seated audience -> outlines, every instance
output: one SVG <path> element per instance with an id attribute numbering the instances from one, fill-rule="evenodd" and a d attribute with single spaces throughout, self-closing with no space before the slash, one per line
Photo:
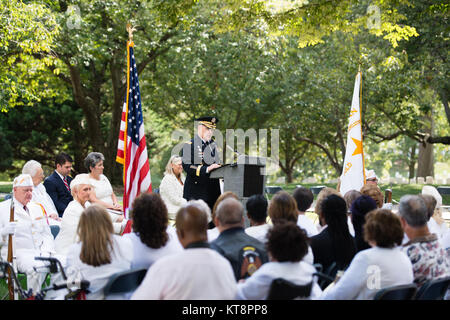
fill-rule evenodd
<path id="1" fill-rule="evenodd" d="M 362 195 L 353 202 L 351 209 L 352 219 L 352 223 L 354 227 L 355 233 L 355 239 L 356 247 L 358 252 L 367 249 L 371 246 L 363 239 L 365 238 L 363 233 L 364 231 L 363 226 L 365 222 L 365 218 L 367 214 L 371 211 L 376 209 L 378 207 L 374 199 L 367 195 Z"/>
<path id="2" fill-rule="evenodd" d="M 321 190 L 317 196 L 316 203 L 314 209 L 314 211 L 318 217 L 318 224 L 316 224 L 319 233 L 324 227 L 325 229 L 324 221 L 321 221 L 320 216 L 321 208 L 321 204 L 323 200 L 327 197 L 332 194 L 340 195 L 340 193 L 335 189 L 328 187 L 326 187 Z"/>
<path id="3" fill-rule="evenodd" d="M 296 223 L 297 223 L 298 219 L 298 214 L 297 205 L 295 199 L 288 193 L 284 191 L 281 191 L 276 193 L 269 203 L 268 213 L 272 223 L 274 225 L 280 222 L 290 221 Z M 313 264 L 314 259 L 312 249 L 308 245 L 308 253 L 302 260 L 308 263 Z"/>
<path id="4" fill-rule="evenodd" d="M 263 264 L 268 261 L 267 253 L 262 242 L 246 234 L 244 230 L 244 209 L 242 205 L 238 200 L 232 198 L 228 198 L 221 201 L 217 207 L 215 219 L 215 223 L 220 233 L 218 237 L 211 244 L 211 248 L 215 250 L 230 261 L 236 280 L 248 277 L 254 272 L 254 269 L 248 270 L 244 268 L 243 263 L 244 251 L 252 250 L 257 260 Z"/>
<path id="5" fill-rule="evenodd" d="M 131 269 L 145 268 L 149 268 L 157 259 L 170 254 L 181 252 L 182 248 L 175 233 L 169 231 L 168 218 L 167 209 L 159 194 L 153 194 L 143 193 L 133 200 L 132 208 L 130 215 L 133 222 L 132 226 L 133 232 L 125 234 L 122 237 L 129 240 L 133 249 L 133 257 L 131 261 Z"/>
<path id="6" fill-rule="evenodd" d="M 87 174 L 78 174 L 71 182 L 71 190 L 74 200 L 70 202 L 65 211 L 61 223 L 60 230 L 56 238 L 56 250 L 58 254 L 67 255 L 68 248 L 77 241 L 77 229 L 80 217 L 83 212 L 90 204 L 89 200 L 92 186 L 89 178 Z"/>
<path id="7" fill-rule="evenodd" d="M 290 194 L 285 191 L 279 191 L 274 195 L 269 204 L 268 212 L 271 220 L 272 224 L 276 224 L 278 221 L 283 220 L 291 221 L 297 223 L 298 218 L 298 214 L 297 205 L 295 200 Z"/>
<path id="8" fill-rule="evenodd" d="M 245 229 L 246 233 L 264 243 L 267 241 L 266 234 L 271 225 L 266 223 L 267 217 L 267 212 L 268 202 L 264 195 L 260 194 L 256 194 L 258 195 L 253 195 L 248 199 L 246 203 L 247 215 L 250 222 L 250 226 Z"/>
<path id="9" fill-rule="evenodd" d="M 92 187 L 92 191 L 89 199 L 90 203 L 98 204 L 108 209 L 108 211 L 112 220 L 114 228 L 114 232 L 118 234 L 123 230 L 127 222 L 122 212 L 122 207 L 118 202 L 116 195 L 114 194 L 112 186 L 107 177 L 103 173 L 104 168 L 103 163 L 105 158 L 100 152 L 90 152 L 84 161 L 85 166 L 89 172 L 89 177 Z"/>
<path id="10" fill-rule="evenodd" d="M 73 199 L 70 188 L 70 184 L 73 178 L 69 176 L 72 169 L 72 163 L 73 161 L 69 154 L 62 152 L 56 156 L 55 160 L 55 164 L 56 168 L 52 175 L 46 178 L 43 183 L 57 210 L 61 218 L 65 210 L 68 205 Z"/>
<path id="11" fill-rule="evenodd" d="M 59 217 L 58 212 L 51 198 L 46 191 L 45 187 L 42 182 L 44 178 L 44 175 L 42 167 L 40 163 L 34 160 L 29 160 L 24 166 L 22 170 L 22 174 L 28 174 L 32 177 L 33 185 L 33 189 L 32 200 L 42 206 L 45 212 L 47 218 L 50 225 L 60 225 L 61 218 Z"/>
<path id="12" fill-rule="evenodd" d="M 377 185 L 371 184 L 367 184 L 362 187 L 360 191 L 362 195 L 366 195 L 369 196 L 376 202 L 377 208 L 383 208 L 384 196 L 383 194 Z"/>
<path id="13" fill-rule="evenodd" d="M 450 276 L 450 262 L 436 234 L 430 234 L 427 224 L 428 216 L 426 204 L 419 196 L 405 195 L 400 199 L 399 208 L 399 215 L 404 232 L 408 235 L 409 242 L 403 245 L 403 250 L 412 262 L 414 277 L 414 282 L 420 288 L 427 280 L 433 280 L 438 278 Z"/>
<path id="14" fill-rule="evenodd" d="M 345 200 L 340 196 L 332 194 L 323 200 L 321 207 L 321 219 L 325 221 L 326 227 L 319 234 L 310 238 L 310 242 L 314 257 L 314 263 L 322 264 L 323 270 L 327 270 L 334 261 L 336 263 L 338 270 L 345 270 L 350 263 L 356 253 L 356 248 L 354 240 L 350 234 L 348 229 L 347 218 L 347 208 Z"/>
<path id="15" fill-rule="evenodd" d="M 293 196 L 297 204 L 298 214 L 298 218 L 297 222 L 298 226 L 306 231 L 308 237 L 311 237 L 319 233 L 312 220 L 306 216 L 306 212 L 312 204 L 314 199 L 314 196 L 310 189 L 302 187 L 294 189 Z"/>
<path id="16" fill-rule="evenodd" d="M 261 266 L 252 276 L 245 280 L 241 280 L 238 284 L 237 299 L 252 300 L 263 300 L 267 299 L 270 287 L 273 280 L 277 278 L 282 278 L 298 285 L 307 285 L 312 282 L 312 289 L 310 295 L 307 299 L 313 299 L 319 297 L 322 291 L 314 279 L 312 274 L 316 271 L 313 266 L 302 261 L 303 257 L 308 253 L 308 239 L 304 230 L 300 229 L 294 222 L 282 222 L 273 226 L 268 234 L 268 239 L 266 247 L 270 257 L 270 261 Z"/>
<path id="17" fill-rule="evenodd" d="M 15 257 L 15 261 L 18 271 L 26 274 L 27 288 L 32 290 L 36 293 L 40 288 L 46 277 L 46 272 L 35 272 L 33 267 L 41 267 L 47 264 L 43 262 L 35 260 L 35 256 L 55 256 L 55 246 L 54 239 L 51 233 L 50 228 L 46 221 L 42 207 L 31 200 L 34 185 L 31 176 L 27 174 L 21 174 L 14 179 L 13 184 L 13 197 L 0 203 L 0 236 L 1 258 L 5 261 L 7 260 L 9 237 L 11 234 L 13 241 L 13 250 Z M 11 205 L 13 205 L 14 211 L 14 221 L 10 221 L 10 213 Z M 59 259 L 64 263 L 64 259 L 60 256 L 55 257 Z"/>
<path id="18" fill-rule="evenodd" d="M 232 269 L 229 262 L 215 251 L 210 249 L 206 232 L 208 223 L 206 214 L 195 206 L 187 206 L 181 208 L 177 214 L 176 219 L 177 234 L 180 242 L 185 249 L 181 252 L 160 258 L 151 266 L 141 284 L 130 298 L 134 300 L 229 300 L 234 298 L 236 294 L 236 284 Z"/>
<path id="19" fill-rule="evenodd" d="M 172 155 L 167 163 L 163 178 L 160 184 L 160 194 L 167 208 L 170 219 L 174 220 L 178 211 L 187 201 L 183 197 L 183 191 L 185 178 L 182 172 L 183 172 L 182 161 L 181 157 L 174 155 Z"/>
<path id="20" fill-rule="evenodd" d="M 346 201 L 348 211 L 347 214 L 348 217 L 347 220 L 348 225 L 350 234 L 351 234 L 353 238 L 355 236 L 355 232 L 351 219 L 351 210 L 350 210 L 353 203 L 356 199 L 362 195 L 359 191 L 355 190 L 351 190 L 347 192 L 346 192 L 344 196 L 344 200 Z"/>
<path id="21" fill-rule="evenodd" d="M 79 240 L 77 243 L 71 245 L 68 250 L 67 259 L 67 267 L 79 271 L 83 279 L 89 281 L 89 293 L 85 296 L 89 300 L 98 300 L 104 298 L 103 289 L 112 275 L 119 272 L 125 271 L 130 269 L 133 251 L 130 249 L 129 244 L 122 237 L 113 234 L 113 226 L 109 215 L 104 207 L 99 205 L 93 205 L 84 210 L 80 217 L 77 229 L 77 233 Z"/>
<path id="22" fill-rule="evenodd" d="M 378 186 L 378 178 L 374 170 L 365 170 L 366 181 L 366 185 L 373 185 Z"/>
<path id="23" fill-rule="evenodd" d="M 442 239 L 446 234 L 450 232 L 448 227 L 445 221 L 442 217 L 442 197 L 436 188 L 432 186 L 424 186 L 422 190 L 422 195 L 427 195 L 432 196 L 436 203 L 435 202 L 434 208 L 431 213 L 428 220 L 428 226 L 431 233 L 436 233 L 439 239 Z"/>
<path id="24" fill-rule="evenodd" d="M 198 208 L 204 212 L 206 213 L 208 221 L 208 225 L 211 223 L 212 219 L 211 210 L 207 203 L 203 200 L 202 199 L 199 199 L 195 200 L 191 200 L 187 201 L 185 205 L 183 206 L 192 205 Z M 213 229 L 208 229 L 208 231 L 211 230 Z"/>
<path id="25" fill-rule="evenodd" d="M 230 191 L 225 192 L 219 196 L 214 205 L 211 213 L 212 221 L 209 223 L 207 232 L 208 236 L 208 242 L 212 242 L 213 241 L 218 237 L 220 233 L 216 225 L 215 224 L 215 216 L 217 208 L 217 207 L 220 203 L 222 201 L 227 198 L 235 198 L 233 199 L 239 200 L 239 199 L 236 194 Z"/>
<path id="26" fill-rule="evenodd" d="M 370 249 L 361 251 L 356 254 L 350 265 L 339 280 L 325 289 L 322 295 L 322 299 L 333 300 L 371 300 L 379 290 L 393 286 L 411 284 L 413 280 L 412 264 L 404 252 L 398 247 L 401 243 L 403 236 L 403 232 L 399 218 L 389 210 L 383 209 L 377 209 L 369 213 L 366 217 L 366 222 L 364 226 L 364 235 L 365 241 L 371 245 Z"/>

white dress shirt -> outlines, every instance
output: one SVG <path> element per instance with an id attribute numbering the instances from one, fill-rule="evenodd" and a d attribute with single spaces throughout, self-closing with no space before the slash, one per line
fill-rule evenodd
<path id="1" fill-rule="evenodd" d="M 141 284 L 131 297 L 132 300 L 229 300 L 234 299 L 236 292 L 236 282 L 232 268 L 228 260 L 215 251 L 209 248 L 192 248 L 186 249 L 179 253 L 163 257 L 157 260 L 150 268 Z"/>
<path id="2" fill-rule="evenodd" d="M 399 247 L 391 248 L 386 248 L 374 247 L 361 251 L 356 254 L 348 268 L 340 279 L 334 286 L 330 286 L 325 289 L 321 298 L 328 300 L 371 300 L 379 290 L 387 287 L 414 283 L 413 269 L 411 262 L 407 256 Z"/>
<path id="3" fill-rule="evenodd" d="M 277 262 L 273 261 L 264 264 L 250 277 L 245 280 L 245 282 L 239 282 L 237 286 L 237 299 L 242 300 L 263 300 L 267 299 L 272 281 L 277 278 L 282 278 L 298 285 L 306 285 L 313 281 L 313 284 L 310 297 L 306 299 L 316 299 L 321 295 L 322 291 L 315 280 L 313 280 L 313 274 L 317 270 L 310 264 L 302 261 L 298 262 Z"/>

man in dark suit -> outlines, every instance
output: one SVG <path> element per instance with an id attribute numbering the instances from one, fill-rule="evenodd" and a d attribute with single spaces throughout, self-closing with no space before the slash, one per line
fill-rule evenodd
<path id="1" fill-rule="evenodd" d="M 217 199 L 221 193 L 219 180 L 210 178 L 210 172 L 220 166 L 220 159 L 216 144 L 211 138 L 214 130 L 219 120 L 215 117 L 203 117 L 197 119 L 197 133 L 194 138 L 184 144 L 181 154 L 183 168 L 186 173 L 186 178 L 183 193 L 183 197 L 187 200 L 196 200 L 201 199 L 205 201 L 212 210 Z"/>
<path id="2" fill-rule="evenodd" d="M 63 213 L 70 201 L 74 200 L 73 199 L 70 188 L 70 182 L 72 181 L 72 177 L 69 176 L 72 168 L 73 159 L 67 154 L 63 152 L 56 156 L 55 161 L 56 168 L 52 175 L 51 175 L 45 179 L 44 184 L 47 192 L 52 199 L 54 203 L 60 217 L 62 217 Z"/>

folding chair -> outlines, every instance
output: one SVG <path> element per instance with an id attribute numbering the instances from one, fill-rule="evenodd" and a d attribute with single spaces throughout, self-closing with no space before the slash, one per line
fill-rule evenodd
<path id="1" fill-rule="evenodd" d="M 290 281 L 286 280 L 282 278 L 277 278 L 272 281 L 267 299 L 268 300 L 292 300 L 296 298 L 306 298 L 310 296 L 312 289 L 312 281 L 306 285 L 298 285 Z"/>
<path id="2" fill-rule="evenodd" d="M 415 300 L 443 300 L 446 293 L 449 287 L 450 283 L 450 277 L 443 278 L 432 280 L 427 281 L 418 291 L 415 297 Z"/>
<path id="3" fill-rule="evenodd" d="M 379 290 L 375 295 L 373 300 L 412 300 L 415 295 L 417 291 L 417 286 L 414 284 L 408 284 L 406 285 L 402 285 L 389 287 Z"/>
<path id="4" fill-rule="evenodd" d="M 111 276 L 108 282 L 103 289 L 105 299 L 110 299 L 119 298 L 123 299 L 124 295 L 130 293 L 134 292 L 140 284 L 146 275 L 147 269 L 135 269 L 133 270 L 129 270 L 122 272 L 117 273 Z"/>

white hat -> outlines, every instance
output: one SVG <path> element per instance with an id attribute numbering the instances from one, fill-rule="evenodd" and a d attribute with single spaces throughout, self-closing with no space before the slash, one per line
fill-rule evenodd
<path id="1" fill-rule="evenodd" d="M 422 188 L 422 194 L 427 194 L 433 196 L 436 200 L 437 201 L 436 208 L 440 208 L 442 205 L 442 197 L 436 188 L 432 186 L 427 185 Z"/>
<path id="2" fill-rule="evenodd" d="M 92 183 L 90 181 L 89 174 L 79 174 L 75 176 L 75 178 L 71 181 L 70 186 L 70 187 L 72 190 L 75 186 L 83 184 L 86 185 L 92 185 Z"/>
<path id="3" fill-rule="evenodd" d="M 13 187 L 34 187 L 33 181 L 30 175 L 28 174 L 21 174 L 15 178 L 13 183 Z"/>
<path id="4" fill-rule="evenodd" d="M 366 170 L 365 175 L 366 173 L 366 180 L 369 179 L 377 178 L 375 179 L 379 180 L 378 179 L 377 175 L 376 175 L 374 170 Z"/>

